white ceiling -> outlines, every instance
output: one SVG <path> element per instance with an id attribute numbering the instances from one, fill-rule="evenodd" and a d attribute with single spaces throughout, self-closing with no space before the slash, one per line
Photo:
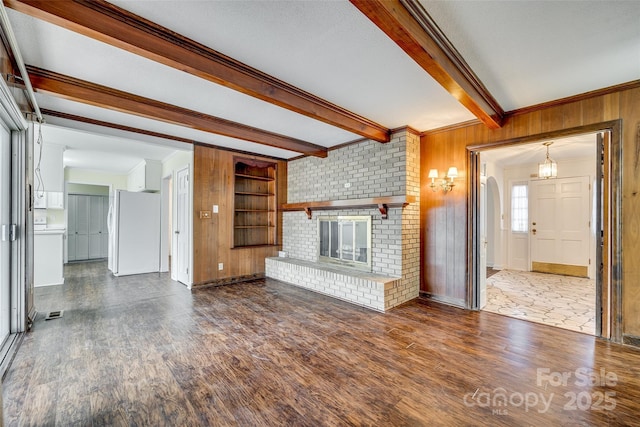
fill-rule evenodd
<path id="1" fill-rule="evenodd" d="M 473 119 L 473 115 L 453 98 L 367 18 L 347 1 L 112 1 L 119 6 L 386 127 L 393 128 L 409 125 L 420 132 Z M 505 111 L 511 110 L 634 80 L 640 78 L 640 2 L 506 1 L 420 1 Z M 15 11 L 7 9 L 25 63 L 81 79 L 328 147 L 359 139 L 358 135 L 273 105 Z M 201 142 L 285 159 L 300 155 L 296 152 L 270 147 L 65 100 L 44 94 L 37 94 L 39 107 Z M 91 145 L 91 149 L 77 148 L 73 165 L 87 165 L 107 149 L 115 131 L 61 119 L 46 118 L 58 127 L 53 133 L 61 140 L 77 140 L 77 135 L 62 136 L 62 127 L 81 128 L 88 141 L 97 133 L 109 133 L 111 137 Z M 170 142 L 121 132 L 120 138 L 166 144 Z M 119 144 L 113 155 L 125 153 L 132 144 Z M 149 159 L 154 155 L 137 152 Z"/>
<path id="2" fill-rule="evenodd" d="M 127 174 L 143 159 L 150 159 L 162 161 L 174 154 L 176 150 L 176 146 L 169 146 L 158 143 L 150 143 L 79 130 L 44 123 L 41 127 L 36 127 L 37 135 L 42 136 L 39 140 L 46 144 L 54 144 L 64 146 L 63 163 L 65 167 L 85 169 L 116 174 Z M 190 150 L 192 146 L 186 145 L 179 150 Z"/>
<path id="3" fill-rule="evenodd" d="M 430 14 L 505 111 L 509 111 L 635 80 L 640 79 L 640 2 L 636 0 L 628 1 L 534 1 L 440 1 L 420 0 Z"/>
<path id="4" fill-rule="evenodd" d="M 481 161 L 493 163 L 503 168 L 525 165 L 529 165 L 543 162 L 546 156 L 546 148 L 542 143 L 552 142 L 549 148 L 550 157 L 554 160 L 583 159 L 589 157 L 593 157 L 594 161 L 597 153 L 596 142 L 596 134 L 585 134 L 562 138 L 539 141 L 500 148 L 486 150 L 481 152 Z"/>

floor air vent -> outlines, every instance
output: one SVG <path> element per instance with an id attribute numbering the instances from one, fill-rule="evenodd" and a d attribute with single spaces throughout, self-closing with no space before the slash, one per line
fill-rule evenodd
<path id="1" fill-rule="evenodd" d="M 62 310 L 60 311 L 55 311 L 49 312 L 45 320 L 51 320 L 56 319 L 64 317 L 63 316 L 64 311 Z"/>

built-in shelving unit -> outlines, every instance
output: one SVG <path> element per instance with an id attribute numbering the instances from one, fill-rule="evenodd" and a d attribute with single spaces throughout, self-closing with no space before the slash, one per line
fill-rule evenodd
<path id="1" fill-rule="evenodd" d="M 276 164 L 267 162 L 243 158 L 236 158 L 234 174 L 234 224 L 233 243 L 235 248 L 257 246 L 276 245 L 276 216 L 277 212 L 276 199 Z"/>
<path id="2" fill-rule="evenodd" d="M 330 210 L 345 209 L 368 208 L 378 208 L 384 220 L 388 215 L 388 208 L 399 207 L 403 207 L 415 201 L 415 196 L 406 196 L 391 196 L 358 199 L 328 200 L 322 201 L 313 201 L 294 203 L 283 204 L 280 208 L 284 211 L 305 211 L 309 219 L 312 219 L 312 210 Z"/>

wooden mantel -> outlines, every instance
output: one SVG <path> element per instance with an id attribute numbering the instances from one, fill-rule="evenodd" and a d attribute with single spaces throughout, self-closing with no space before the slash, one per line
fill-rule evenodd
<path id="1" fill-rule="evenodd" d="M 388 218 L 388 208 L 403 207 L 416 201 L 416 196 L 404 195 L 402 196 L 394 196 L 378 197 L 358 199 L 329 200 L 321 201 L 311 201 L 295 203 L 289 203 L 281 205 L 281 211 L 305 211 L 309 219 L 312 219 L 312 210 L 330 210 L 347 209 L 370 208 L 378 208 L 382 215 L 383 220 Z"/>

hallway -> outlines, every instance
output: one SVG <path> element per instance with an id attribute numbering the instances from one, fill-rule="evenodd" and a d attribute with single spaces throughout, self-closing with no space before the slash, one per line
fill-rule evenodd
<path id="1" fill-rule="evenodd" d="M 4 425 L 93 426 L 155 425 L 160 426 L 259 425 L 494 425 L 629 425 L 635 423 L 640 412 L 640 352 L 581 334 L 488 313 L 465 311 L 417 299 L 383 315 L 270 279 L 191 291 L 160 273 L 113 278 L 102 261 L 67 265 L 65 285 L 35 289 L 39 313 L 32 332 L 27 335 L 4 381 Z M 608 372 L 616 375 L 617 381 L 584 386 L 573 375 L 566 385 L 550 383 L 550 373 L 573 373 L 578 371 L 588 373 Z M 526 407 L 516 399 L 498 407 L 490 396 L 498 390 L 509 397 L 536 396 L 536 403 Z M 573 409 L 567 397 L 585 392 L 592 407 Z M 44 322 L 45 311 L 64 310 L 63 318 Z M 615 392 L 613 401 L 596 401 L 605 392 Z"/>

